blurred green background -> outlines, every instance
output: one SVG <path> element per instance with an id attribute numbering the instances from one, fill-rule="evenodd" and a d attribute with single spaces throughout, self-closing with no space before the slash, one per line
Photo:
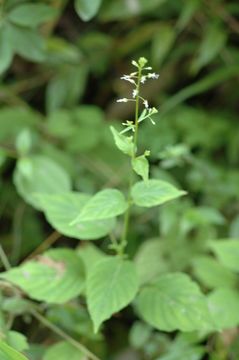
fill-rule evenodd
<path id="1" fill-rule="evenodd" d="M 1 0 L 0 5 L 0 218 L 1 234 L 0 241 L 13 265 L 17 264 L 38 247 L 53 231 L 42 215 L 29 205 L 29 196 L 18 183 L 15 166 L 16 158 L 24 153 L 24 146 L 32 153 L 43 155 L 62 166 L 71 179 L 74 189 L 92 193 L 106 186 L 126 188 L 128 179 L 128 165 L 115 147 L 108 126 L 132 119 L 134 110 L 130 103 L 120 105 L 116 100 L 129 94 L 130 88 L 119 77 L 132 71 L 131 60 L 144 56 L 160 76 L 157 81 L 149 81 L 144 88 L 144 97 L 160 111 L 155 117 L 156 125 L 144 124 L 141 129 L 140 142 L 143 149 L 151 149 L 152 176 L 173 182 L 188 192 L 188 197 L 145 215 L 138 211 L 134 214 L 136 221 L 132 221 L 129 251 L 133 257 L 137 251 L 138 262 L 148 257 L 145 267 L 150 267 L 149 273 L 160 271 L 151 264 L 155 237 L 165 240 L 166 268 L 175 271 L 187 271 L 195 277 L 206 290 L 217 288 L 218 272 L 213 281 L 208 280 L 208 274 L 202 273 L 206 265 L 201 261 L 208 240 L 219 238 L 239 238 L 239 82 L 239 2 L 234 0 L 78 0 L 74 1 L 56 0 L 43 1 Z M 106 325 L 105 339 L 91 339 L 86 330 L 76 328 L 71 309 L 51 309 L 49 317 L 62 325 L 68 320 L 67 327 L 97 344 L 106 359 L 143 360 L 197 360 L 201 359 L 220 360 L 239 358 L 239 339 L 237 331 L 206 339 L 180 337 L 156 333 L 138 321 L 132 328 L 133 315 L 128 313 Z M 72 247 L 79 245 L 78 240 L 62 237 L 57 244 Z M 32 328 L 19 321 L 15 326 L 29 336 Z M 31 349 L 31 360 L 40 359 L 41 349 Z M 33 337 L 32 342 L 41 342 L 42 336 L 40 328 Z M 108 240 L 104 239 L 97 244 L 107 249 Z M 147 238 L 150 245 L 145 246 Z"/>

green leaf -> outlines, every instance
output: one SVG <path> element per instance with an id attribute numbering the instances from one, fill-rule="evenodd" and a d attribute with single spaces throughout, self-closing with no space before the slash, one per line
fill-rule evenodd
<path id="1" fill-rule="evenodd" d="M 155 279 L 159 275 L 163 273 L 167 270 L 167 266 L 165 260 L 163 256 L 163 243 L 158 239 L 151 239 L 153 240 L 148 240 L 143 243 L 140 247 L 136 255 L 134 260 L 139 276 L 141 284 L 147 283 Z"/>
<path id="2" fill-rule="evenodd" d="M 175 32 L 174 27 L 166 24 L 160 27 L 159 30 L 153 38 L 152 47 L 152 60 L 155 65 L 156 63 L 159 67 L 163 62 L 170 50 L 173 45 L 176 33 Z"/>
<path id="3" fill-rule="evenodd" d="M 227 37 L 225 30 L 220 29 L 217 25 L 213 24 L 208 26 L 210 27 L 206 30 L 206 31 L 201 45 L 199 49 L 199 53 L 192 64 L 192 69 L 194 73 L 198 72 L 200 69 L 212 61 L 218 54 L 224 46 L 226 41 Z"/>
<path id="4" fill-rule="evenodd" d="M 4 342 L 0 340 L 0 356 L 1 360 L 27 360 L 27 358 L 11 347 L 9 346 Z"/>
<path id="5" fill-rule="evenodd" d="M 217 330 L 220 330 L 233 328 L 239 325 L 239 294 L 237 290 L 226 288 L 219 288 L 209 294 L 208 299 L 208 304 L 211 315 L 212 318 Z"/>
<path id="6" fill-rule="evenodd" d="M 124 196 L 119 190 L 113 189 L 104 189 L 93 196 L 85 205 L 82 209 L 79 215 L 72 223 L 72 225 L 82 221 L 88 221 L 105 219 L 109 219 L 119 215 L 125 212 L 128 206 L 128 205 Z"/>
<path id="7" fill-rule="evenodd" d="M 145 14 L 155 10 L 158 10 L 162 4 L 166 3 L 166 0 L 138 0 L 136 4 L 128 1 L 122 0 L 118 0 L 116 1 L 108 1 L 104 2 L 104 5 L 100 15 L 103 20 L 106 21 L 124 20 Z"/>
<path id="8" fill-rule="evenodd" d="M 235 274 L 228 269 L 224 267 L 214 259 L 209 256 L 202 256 L 196 257 L 193 261 L 193 266 L 194 272 L 196 276 L 205 286 L 210 288 L 221 287 L 232 287 L 236 284 L 237 280 L 236 274 Z"/>
<path id="9" fill-rule="evenodd" d="M 188 99 L 201 93 L 205 92 L 221 83 L 223 83 L 227 80 L 234 77 L 238 75 L 239 69 L 239 65 L 232 65 L 220 68 L 211 73 L 200 80 L 192 83 L 191 85 L 187 86 L 181 90 L 173 96 L 167 101 L 163 105 L 160 112 L 161 118 L 167 113 L 180 104 L 184 102 Z"/>
<path id="10" fill-rule="evenodd" d="M 214 241 L 209 244 L 209 246 L 211 249 L 215 254 L 221 263 L 227 268 L 233 271 L 239 271 L 239 240 L 233 240 L 227 239 L 229 240 L 222 240 Z"/>
<path id="11" fill-rule="evenodd" d="M 84 0 L 75 0 L 74 6 L 75 4 L 75 9 L 79 17 L 84 21 L 88 21 L 94 17 L 97 13 L 100 7 L 102 0 L 90 0 L 92 1 Z"/>
<path id="12" fill-rule="evenodd" d="M 71 185 L 71 181 L 67 173 L 59 165 L 49 158 L 41 155 L 34 155 L 18 160 L 16 168 L 14 172 L 14 183 L 19 193 L 24 199 L 28 203 L 37 209 L 41 209 L 39 201 L 36 196 L 36 193 L 47 194 L 52 194 L 70 191 Z"/>
<path id="13" fill-rule="evenodd" d="M 191 342 L 190 335 L 193 335 L 191 334 L 184 333 L 177 335 L 177 336 L 167 350 L 166 354 L 164 354 L 158 359 L 157 357 L 157 360 L 190 360 L 201 360 L 206 351 L 205 347 L 203 346 L 194 344 L 195 340 Z"/>
<path id="14" fill-rule="evenodd" d="M 132 137 L 127 137 L 121 134 L 112 126 L 110 128 L 114 138 L 115 143 L 118 149 L 122 151 L 125 154 L 132 156 L 134 152 L 134 148 L 133 139 Z"/>
<path id="15" fill-rule="evenodd" d="M 14 9 L 10 11 L 7 16 L 10 21 L 16 24 L 21 26 L 32 27 L 36 27 L 40 25 L 40 24 L 52 19 L 56 13 L 56 10 L 52 7 L 45 4 L 32 4 L 28 3 L 26 4 L 22 4 L 13 8 Z"/>
<path id="16" fill-rule="evenodd" d="M 64 235 L 81 240 L 92 240 L 100 238 L 106 235 L 111 231 L 115 224 L 115 220 L 114 218 L 89 221 L 78 221 L 73 225 L 69 225 L 78 215 L 91 198 L 90 195 L 73 192 L 66 192 L 68 193 L 52 194 L 42 194 L 36 195 L 40 205 L 43 210 L 48 221 L 54 228 Z"/>
<path id="17" fill-rule="evenodd" d="M 173 274 L 162 275 L 158 280 L 142 289 L 136 300 L 136 308 L 140 316 L 147 322 L 158 330 L 167 331 L 172 331 L 177 330 L 186 331 L 203 330 L 208 324 L 209 314 L 206 301 L 197 284 L 192 281 L 187 275 L 180 273 L 171 273 Z"/>
<path id="18" fill-rule="evenodd" d="M 72 153 L 86 152 L 89 151 L 97 146 L 102 138 L 104 126 L 104 114 L 101 109 L 95 106 L 82 105 L 74 109 L 75 110 L 71 112 L 71 116 L 75 123 L 75 128 L 72 134 L 68 139 L 66 145 L 68 150 Z M 69 120 L 68 122 L 68 129 L 69 127 Z"/>
<path id="19" fill-rule="evenodd" d="M 5 107 L 1 108 L 0 113 L 0 142 L 4 141 L 11 142 L 15 140 L 16 136 L 25 128 L 32 129 L 36 127 L 41 118 L 38 114 L 28 108 L 24 107 L 16 107 L 10 106 L 12 107 Z"/>
<path id="20" fill-rule="evenodd" d="M 0 55 L 1 53 L 0 62 L 0 74 L 7 70 L 10 65 L 11 64 L 14 53 L 11 45 L 8 40 L 6 32 L 4 28 L 2 28 L 0 34 Z"/>
<path id="21" fill-rule="evenodd" d="M 14 331 L 10 331 L 7 333 L 7 337 L 6 339 L 8 344 L 16 350 L 19 351 L 23 351 L 28 349 L 29 347 L 27 340 L 27 338 L 22 334 L 18 332 Z"/>
<path id="22" fill-rule="evenodd" d="M 186 0 L 183 7 L 178 20 L 177 23 L 177 28 L 181 31 L 186 27 L 193 17 L 196 12 L 199 8 L 201 4 L 200 0 Z"/>
<path id="23" fill-rule="evenodd" d="M 10 46 L 17 54 L 23 57 L 32 61 L 39 62 L 44 61 L 45 57 L 45 42 L 43 38 L 36 32 L 34 30 L 18 26 L 12 24 L 8 24 L 6 28 L 6 36 Z"/>
<path id="24" fill-rule="evenodd" d="M 18 135 L 16 139 L 16 148 L 18 152 L 21 156 L 24 156 L 28 154 L 29 153 L 32 146 L 32 138 L 31 133 L 28 128 L 24 129 L 18 134 Z"/>
<path id="25" fill-rule="evenodd" d="M 46 252 L 36 260 L 29 261 L 20 266 L 0 274 L 0 277 L 18 286 L 33 299 L 50 303 L 62 304 L 79 295 L 83 290 L 85 285 L 84 266 L 80 258 L 75 253 L 73 250 L 65 249 L 54 249 Z"/>
<path id="26" fill-rule="evenodd" d="M 96 264 L 99 261 L 105 258 L 106 254 L 93 244 L 91 243 L 87 243 L 80 247 L 77 253 L 78 253 L 84 264 L 85 268 L 86 274 L 88 274 L 92 267 L 92 264 Z"/>
<path id="27" fill-rule="evenodd" d="M 155 206 L 160 205 L 168 201 L 179 197 L 186 194 L 186 191 L 179 190 L 169 183 L 159 180 L 151 179 L 146 182 L 142 181 L 135 184 L 132 189 L 131 193 L 133 201 L 136 205 L 144 207 L 151 207 Z"/>
<path id="28" fill-rule="evenodd" d="M 153 328 L 147 324 L 144 323 L 139 321 L 135 321 L 133 325 L 131 329 L 130 328 L 129 339 L 130 345 L 136 349 L 144 349 L 147 344 L 148 340 L 149 341 L 153 331 Z"/>
<path id="29" fill-rule="evenodd" d="M 133 263 L 116 257 L 110 257 L 100 261 L 95 264 L 89 273 L 87 280 L 87 301 L 89 312 L 94 324 L 95 333 L 97 332 L 102 322 L 110 318 L 114 313 L 119 311 L 128 305 L 134 298 L 137 292 L 139 286 L 137 273 Z"/>
<path id="30" fill-rule="evenodd" d="M 148 180 L 149 172 L 149 164 L 147 159 L 145 155 L 143 155 L 132 159 L 132 166 L 135 172 L 142 177 L 145 182 Z"/>
<path id="31" fill-rule="evenodd" d="M 46 91 L 46 108 L 49 113 L 58 109 L 62 107 L 71 107 L 76 104 L 84 93 L 88 72 L 88 67 L 87 63 L 82 61 L 82 62 L 79 66 L 78 62 L 77 65 L 67 65 L 61 66 L 56 74 L 51 79 L 48 83 Z"/>
<path id="32" fill-rule="evenodd" d="M 79 350 L 75 347 L 65 341 L 61 341 L 51 346 L 46 352 L 43 357 L 43 360 L 70 360 L 68 359 L 75 360 L 83 360 L 85 359 L 85 355 Z"/>

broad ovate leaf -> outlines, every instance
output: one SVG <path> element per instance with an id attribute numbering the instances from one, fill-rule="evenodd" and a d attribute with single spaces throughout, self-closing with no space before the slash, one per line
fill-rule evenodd
<path id="1" fill-rule="evenodd" d="M 125 212 L 128 206 L 128 205 L 124 196 L 119 190 L 113 189 L 105 189 L 100 191 L 93 196 L 84 206 L 79 214 L 76 218 L 72 223 L 72 225 L 76 224 L 81 221 L 89 221 L 113 218 Z"/>
<path id="2" fill-rule="evenodd" d="M 239 325 L 239 292 L 233 289 L 227 288 L 218 288 L 208 295 L 208 304 L 212 319 L 215 326 L 217 330 L 220 330 L 233 328 Z"/>
<path id="3" fill-rule="evenodd" d="M 115 313 L 127 306 L 134 298 L 137 292 L 139 286 L 139 282 L 136 270 L 134 264 L 130 261 L 122 259 L 118 257 L 108 257 L 96 263 L 90 271 L 87 280 L 87 302 L 90 315 L 93 321 L 95 332 L 97 332 L 102 322 L 110 318 Z"/>
<path id="4" fill-rule="evenodd" d="M 115 220 L 114 218 L 89 221 L 82 221 L 80 220 L 74 223 L 74 225 L 70 225 L 90 199 L 90 195 L 74 192 L 65 192 L 67 193 L 51 194 L 38 194 L 37 198 L 41 207 L 43 210 L 48 221 L 52 226 L 54 228 L 64 235 L 81 240 L 92 240 L 100 238 L 108 234 L 113 228 L 115 224 Z"/>
<path id="5" fill-rule="evenodd" d="M 0 359 L 3 360 L 27 360 L 27 358 L 19 352 L 14 349 L 5 343 L 4 341 L 0 340 Z"/>
<path id="6" fill-rule="evenodd" d="M 141 155 L 141 156 L 136 157 L 132 159 L 132 166 L 134 170 L 138 175 L 142 177 L 145 182 L 148 180 L 149 172 L 149 164 L 147 159 L 145 155 Z"/>
<path id="7" fill-rule="evenodd" d="M 181 196 L 186 194 L 186 192 L 178 189 L 171 184 L 167 182 L 155 179 L 150 179 L 147 181 L 141 181 L 136 183 L 133 187 L 131 193 L 133 201 L 136 205 L 144 207 L 151 207 L 155 206 L 160 205 L 170 200 L 175 199 Z"/>
<path id="8" fill-rule="evenodd" d="M 133 139 L 132 137 L 128 137 L 124 135 L 119 133 L 112 125 L 110 128 L 113 135 L 114 140 L 117 147 L 117 148 L 125 154 L 131 156 L 133 155 L 134 151 L 134 146 Z"/>
<path id="9" fill-rule="evenodd" d="M 54 194 L 59 193 L 66 192 L 71 190 L 71 181 L 68 174 L 60 165 L 49 158 L 45 156 L 41 155 L 32 155 L 32 156 L 21 158 L 18 160 L 16 168 L 14 172 L 14 182 L 18 192 L 24 199 L 28 203 L 38 209 L 42 209 L 36 196 L 36 193 L 49 194 Z"/>
<path id="10" fill-rule="evenodd" d="M 231 270 L 239 272 L 239 239 L 230 239 L 226 240 L 227 239 L 223 240 L 213 241 L 209 244 L 210 249 L 214 252 L 220 262 L 226 267 Z"/>
<path id="11" fill-rule="evenodd" d="M 43 357 L 43 360 L 69 360 L 84 360 L 85 356 L 82 352 L 72 345 L 65 341 L 61 341 L 51 346 L 46 352 Z"/>
<path id="12" fill-rule="evenodd" d="M 139 315 L 148 323 L 159 330 L 166 331 L 172 331 L 176 330 L 187 331 L 201 330 L 208 326 L 209 313 L 206 300 L 196 283 L 191 280 L 188 276 L 182 273 L 171 273 L 159 277 L 157 281 L 143 288 L 136 300 L 136 308 Z"/>
<path id="13" fill-rule="evenodd" d="M 16 285 L 29 295 L 30 298 L 49 303 L 64 303 L 77 296 L 82 292 L 85 285 L 85 279 L 84 266 L 82 261 L 74 251 L 69 249 L 54 249 L 46 252 L 35 260 L 32 260 L 1 274 L 0 277 Z"/>

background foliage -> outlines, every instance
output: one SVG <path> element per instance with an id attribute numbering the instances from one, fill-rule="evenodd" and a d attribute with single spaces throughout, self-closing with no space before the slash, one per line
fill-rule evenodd
<path id="1" fill-rule="evenodd" d="M 1 0 L 0 20 L 0 184 L 1 248 L 2 270 L 10 268 L 4 250 L 12 267 L 48 249 L 50 259 L 65 259 L 67 271 L 61 284 L 55 287 L 50 266 L 47 272 L 43 263 L 23 262 L 27 272 L 34 273 L 35 284 L 26 280 L 21 287 L 32 299 L 49 302 L 40 309 L 45 311 L 45 317 L 31 310 L 31 302 L 15 293 L 1 279 L 1 292 L 0 334 L 4 341 L 0 343 L 0 355 L 3 360 L 25 359 L 21 352 L 31 360 L 72 359 L 86 358 L 70 339 L 61 340 L 62 332 L 79 341 L 102 359 L 157 360 L 239 359 L 239 296 L 238 287 L 239 255 L 239 160 L 238 91 L 239 59 L 238 41 L 239 27 L 239 5 L 237 1 L 209 0 L 103 0 L 53 0 L 45 1 Z M 69 220 L 76 216 L 88 198 L 82 196 L 75 204 L 73 194 L 59 199 L 56 192 L 73 190 L 91 194 L 107 186 L 126 190 L 128 179 L 128 166 L 123 155 L 115 147 L 109 128 L 113 124 L 117 128 L 119 121 L 131 119 L 133 112 L 130 102 L 123 106 L 115 101 L 118 97 L 126 97 L 130 89 L 118 79 L 123 74 L 131 71 L 130 61 L 145 55 L 156 72 L 160 73 L 160 80 L 146 84 L 143 95 L 160 111 L 155 117 L 156 127 L 147 122 L 143 125 L 139 140 L 142 148 L 151 148 L 152 177 L 167 181 L 187 191 L 188 195 L 164 206 L 145 212 L 135 208 L 130 229 L 130 241 L 128 252 L 135 262 L 142 285 L 162 273 L 183 271 L 197 281 L 206 295 L 220 332 L 185 333 L 157 331 L 145 322 L 129 307 L 104 324 L 101 333 L 95 334 L 83 299 L 68 300 L 85 292 L 84 275 L 103 254 L 102 250 L 108 252 L 109 238 L 105 236 L 114 225 L 111 219 L 80 230 L 68 226 Z M 190 285 L 187 278 L 178 278 L 179 289 Z M 47 189 L 50 199 L 37 197 L 33 194 Z M 69 207 L 67 215 L 57 212 L 60 203 Z M 151 288 L 143 293 L 137 306 L 140 313 L 140 301 L 150 296 Z M 18 274 L 10 273 L 11 280 Z M 101 237 L 97 242 L 87 241 Z M 120 232 L 120 219 L 116 229 Z M 69 292 L 64 294 L 65 286 Z"/>

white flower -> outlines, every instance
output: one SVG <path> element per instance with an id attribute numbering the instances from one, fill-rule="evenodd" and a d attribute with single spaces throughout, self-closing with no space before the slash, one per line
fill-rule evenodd
<path id="1" fill-rule="evenodd" d="M 148 76 L 148 78 L 154 79 L 158 79 L 159 75 L 159 74 L 154 73 L 150 73 L 146 76 Z"/>
<path id="2" fill-rule="evenodd" d="M 126 102 L 124 103 L 128 102 L 128 99 L 127 98 L 120 98 L 122 99 L 118 99 L 117 102 Z"/>
<path id="3" fill-rule="evenodd" d="M 132 93 L 133 98 L 135 98 L 138 94 L 138 90 L 136 89 L 134 89 Z"/>
<path id="4" fill-rule="evenodd" d="M 144 105 L 147 110 L 149 106 L 148 104 L 148 101 L 146 99 L 143 101 L 143 105 Z"/>
<path id="5" fill-rule="evenodd" d="M 131 75 L 125 75 L 121 77 L 121 79 L 129 82 L 135 85 L 136 85 L 134 80 L 129 76 Z"/>
<path id="6" fill-rule="evenodd" d="M 142 75 L 141 80 L 140 82 L 144 84 L 147 78 L 145 77 L 147 76 L 143 76 Z"/>

